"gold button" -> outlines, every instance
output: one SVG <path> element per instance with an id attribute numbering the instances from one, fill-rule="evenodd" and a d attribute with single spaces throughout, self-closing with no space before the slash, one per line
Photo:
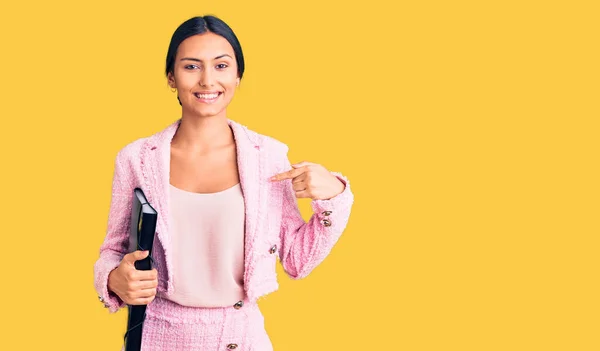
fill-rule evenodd
<path id="1" fill-rule="evenodd" d="M 324 219 L 320 222 L 326 227 L 332 226 L 331 225 L 331 221 L 328 219 Z"/>
<path id="2" fill-rule="evenodd" d="M 237 344 L 233 343 L 229 344 L 228 343 L 227 348 L 231 350 L 233 349 L 235 349 L 239 346 Z"/>
<path id="3" fill-rule="evenodd" d="M 240 309 L 243 305 L 243 301 L 238 301 L 234 306 L 235 309 Z"/>
<path id="4" fill-rule="evenodd" d="M 274 254 L 276 252 L 277 248 L 277 247 L 278 246 L 274 245 L 270 248 L 269 252 L 272 254 Z"/>
<path id="5" fill-rule="evenodd" d="M 323 210 L 322 215 L 326 216 L 329 216 L 332 212 L 333 211 L 324 211 Z"/>

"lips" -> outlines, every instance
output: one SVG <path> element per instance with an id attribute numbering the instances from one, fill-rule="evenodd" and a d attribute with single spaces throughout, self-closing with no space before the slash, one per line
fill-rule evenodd
<path id="1" fill-rule="evenodd" d="M 213 103 L 224 93 L 220 92 L 202 93 L 196 92 L 192 94 L 196 97 L 197 101 L 204 103 Z"/>
<path id="2" fill-rule="evenodd" d="M 202 99 L 213 99 L 218 97 L 222 92 L 220 92 L 216 91 L 218 92 L 203 93 L 197 92 L 193 93 L 197 98 Z"/>

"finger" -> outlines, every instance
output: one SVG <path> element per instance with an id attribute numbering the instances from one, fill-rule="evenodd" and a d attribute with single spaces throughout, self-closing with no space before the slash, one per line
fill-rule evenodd
<path id="1" fill-rule="evenodd" d="M 150 289 L 155 288 L 158 286 L 158 281 L 156 280 L 144 280 L 142 281 L 138 281 L 134 286 L 136 290 Z"/>
<path id="2" fill-rule="evenodd" d="M 147 305 L 154 300 L 154 295 L 153 297 L 143 298 L 138 299 L 134 299 L 130 305 Z"/>
<path id="3" fill-rule="evenodd" d="M 304 168 L 298 168 L 296 169 L 292 169 L 288 171 L 281 173 L 277 174 L 269 179 L 272 181 L 278 181 L 286 179 L 291 179 L 298 176 L 306 171 L 306 169 Z"/>
<path id="4" fill-rule="evenodd" d="M 133 265 L 135 261 L 141 260 L 147 257 L 149 253 L 148 249 L 144 251 L 138 250 L 137 250 L 127 254 L 123 257 L 123 260 L 132 265 Z"/>
<path id="5" fill-rule="evenodd" d="M 295 182 L 297 183 L 292 182 L 292 187 L 296 192 L 306 190 L 307 188 L 307 187 L 306 183 L 302 182 Z"/>
<path id="6" fill-rule="evenodd" d="M 139 291 L 135 294 L 136 298 L 147 298 L 152 297 L 156 295 L 156 288 L 149 288 L 151 289 L 147 289 L 137 290 Z"/>
<path id="7" fill-rule="evenodd" d="M 294 183 L 305 182 L 305 181 L 307 178 L 308 173 L 302 173 L 302 174 L 294 178 L 293 177 L 292 183 Z"/>
<path id="8" fill-rule="evenodd" d="M 296 191 L 295 192 L 295 196 L 298 198 L 311 198 L 310 193 L 307 188 L 306 190 Z"/>
<path id="9" fill-rule="evenodd" d="M 156 280 L 158 275 L 156 269 L 145 271 L 147 270 L 136 270 L 133 275 L 134 280 L 141 281 L 149 281 Z"/>

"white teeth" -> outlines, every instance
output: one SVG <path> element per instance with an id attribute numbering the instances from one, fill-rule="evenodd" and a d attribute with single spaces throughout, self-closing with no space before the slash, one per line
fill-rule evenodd
<path id="1" fill-rule="evenodd" d="M 218 93 L 214 94 L 200 94 L 196 93 L 195 95 L 199 98 L 204 99 L 215 99 L 219 95 Z"/>

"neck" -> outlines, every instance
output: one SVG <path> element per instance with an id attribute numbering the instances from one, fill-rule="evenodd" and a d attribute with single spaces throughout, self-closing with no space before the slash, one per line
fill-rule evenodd
<path id="1" fill-rule="evenodd" d="M 216 116 L 200 117 L 196 116 L 190 117 L 183 116 L 180 124 L 172 140 L 171 145 L 176 148 L 191 152 L 202 152 L 209 151 L 229 145 L 234 142 L 233 132 L 229 126 L 226 116 Z"/>

